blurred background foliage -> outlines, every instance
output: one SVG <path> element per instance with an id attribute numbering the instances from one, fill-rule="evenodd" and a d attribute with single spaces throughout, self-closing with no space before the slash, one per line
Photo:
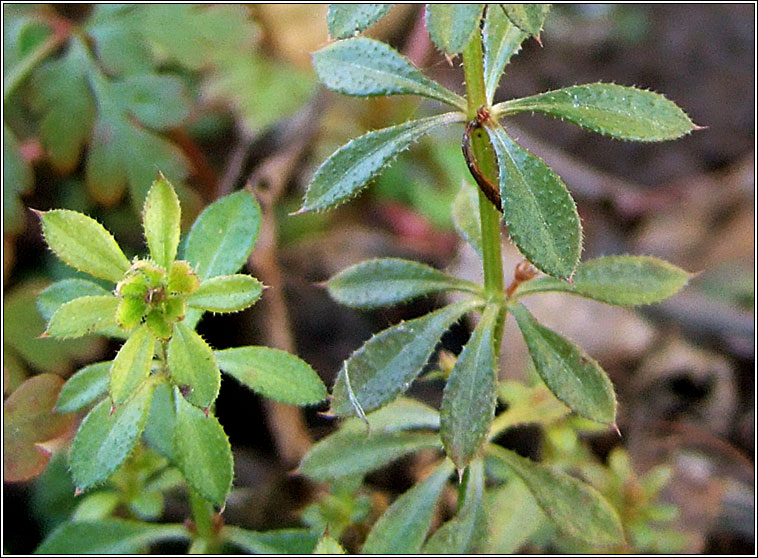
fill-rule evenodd
<path id="1" fill-rule="evenodd" d="M 66 379 L 80 366 L 109 357 L 116 346 L 97 336 L 67 342 L 37 338 L 45 328 L 35 297 L 49 282 L 76 274 L 45 251 L 36 218 L 25 208 L 65 207 L 90 214 L 112 231 L 130 258 L 142 250 L 138 211 L 158 168 L 179 188 L 186 224 L 209 202 L 250 182 L 264 206 L 264 230 L 250 266 L 272 290 L 253 309 L 231 317 L 206 317 L 199 330 L 216 348 L 263 342 L 298 351 L 330 384 L 342 360 L 373 332 L 397 320 L 412 318 L 442 301 L 431 298 L 389 310 L 359 313 L 338 307 L 316 284 L 351 264 L 370 257 L 397 256 L 421 260 L 467 278 L 479 278 L 480 260 L 453 232 L 449 208 L 466 174 L 456 134 L 436 134 L 413 146 L 359 198 L 329 213 L 292 216 L 317 165 L 350 137 L 430 112 L 433 101 L 344 98 L 319 89 L 308 56 L 327 42 L 326 5 L 7 5 L 3 5 L 4 85 L 3 148 L 3 362 L 6 423 L 58 385 L 44 381 L 9 399 L 24 381 L 46 372 Z M 620 510 L 631 543 L 640 551 L 746 552 L 754 539 L 754 182 L 755 6 L 751 5 L 555 5 L 542 35 L 543 47 L 530 40 L 509 67 L 495 100 L 601 79 L 663 92 L 709 130 L 664 145 L 615 142 L 544 117 L 517 116 L 507 125 L 513 137 L 545 159 L 563 178 L 577 200 L 586 235 L 584 258 L 625 252 L 656 255 L 700 274 L 685 291 L 665 303 L 636 313 L 569 297 L 541 297 L 531 308 L 540 321 L 575 340 L 603 364 L 617 386 L 622 437 L 562 424 L 510 430 L 501 443 L 533 457 L 549 460 L 592 481 Z M 423 471 L 424 455 L 403 460 L 360 483 L 318 488 L 286 473 L 295 465 L 285 452 L 287 433 L 298 430 L 289 415 L 272 413 L 255 395 L 226 382 L 216 408 L 235 448 L 236 489 L 225 513 L 226 523 L 261 529 L 295 525 L 330 526 L 330 534 L 358 542 L 383 509 Z M 65 516 L 129 513 L 147 519 L 182 520 L 186 512 L 164 465 L 151 455 L 136 455 L 110 484 L 83 501 L 75 500 L 63 457 L 73 429 L 57 423 L 50 440 L 13 440 L 27 448 L 44 441 L 43 461 L 52 460 L 37 480 L 5 484 L 5 551 L 28 552 Z M 423 26 L 421 5 L 398 5 L 366 34 L 388 42 L 439 81 L 459 92 L 463 78 L 458 60 L 448 61 L 434 49 Z M 507 502 L 527 496 L 511 482 L 490 503 L 506 527 L 492 535 L 493 553 L 519 549 L 527 543 L 523 523 L 508 515 Z M 523 504 L 532 513 L 528 550 L 586 551 L 552 535 L 535 505 Z M 503 380 L 529 378 L 525 347 L 511 329 L 501 355 Z M 314 411 L 306 412 L 305 446 L 334 427 Z M 412 388 L 414 396 L 438 405 L 440 386 L 431 379 Z M 446 335 L 446 349 L 456 352 L 469 333 L 461 326 Z M 505 269 L 513 269 L 521 256 L 508 246 Z"/>

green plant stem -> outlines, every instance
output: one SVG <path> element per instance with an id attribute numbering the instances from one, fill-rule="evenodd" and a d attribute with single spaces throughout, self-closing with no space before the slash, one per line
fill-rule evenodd
<path id="1" fill-rule="evenodd" d="M 214 510 L 212 505 L 201 496 L 192 488 L 188 486 L 187 488 L 189 495 L 191 510 L 196 531 L 196 539 L 191 547 L 201 549 L 201 553 L 213 553 L 213 549 L 216 545 L 216 534 L 213 525 L 213 520 Z M 201 541 L 205 541 L 204 545 Z"/>

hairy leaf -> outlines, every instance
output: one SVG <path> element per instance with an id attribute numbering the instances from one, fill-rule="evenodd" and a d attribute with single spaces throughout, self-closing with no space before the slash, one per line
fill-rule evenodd
<path id="1" fill-rule="evenodd" d="M 487 128 L 499 162 L 500 186 L 504 217 L 511 237 L 525 257 L 539 269 L 550 275 L 566 278 L 572 274 L 580 256 L 582 240 L 582 230 L 575 204 L 561 179 L 541 160 L 515 143 L 498 124 Z"/>
<path id="2" fill-rule="evenodd" d="M 526 33 L 533 36 L 538 36 L 542 29 L 543 24 L 551 5 L 549 4 L 501 4 L 502 8 L 507 16 L 514 25 Z"/>
<path id="3" fill-rule="evenodd" d="M 491 104 L 499 82 L 505 68 L 512 56 L 519 52 L 521 45 L 528 35 L 512 24 L 505 14 L 503 10 L 495 6 L 489 6 L 487 12 L 483 32 L 485 88 L 487 101 Z"/>
<path id="4" fill-rule="evenodd" d="M 236 312 L 244 309 L 255 303 L 261 295 L 264 286 L 258 281 L 249 275 L 236 274 L 230 275 L 213 277 L 202 282 L 196 291 L 187 298 L 187 304 L 191 307 L 213 312 Z"/>
<path id="5" fill-rule="evenodd" d="M 439 414 L 437 410 L 417 400 L 405 397 L 400 397 L 379 409 L 366 415 L 366 422 L 356 417 L 345 420 L 340 427 L 340 432 L 360 432 L 364 433 L 391 432 L 404 430 L 425 429 L 438 430 L 440 422 Z"/>
<path id="6" fill-rule="evenodd" d="M 318 534 L 306 529 L 285 529 L 256 532 L 234 526 L 224 526 L 220 535 L 224 540 L 241 548 L 249 553 L 266 554 L 288 554 L 295 555 L 312 553 L 318 541 Z"/>
<path id="7" fill-rule="evenodd" d="M 82 368 L 67 380 L 60 393 L 55 406 L 56 412 L 73 412 L 78 411 L 88 406 L 104 396 L 107 392 L 110 372 L 112 361 L 105 361 L 92 364 Z"/>
<path id="8" fill-rule="evenodd" d="M 612 383 L 599 364 L 581 349 L 563 337 L 538 323 L 523 305 L 517 303 L 508 307 L 517 321 L 537 371 L 547 386 L 560 401 L 581 415 L 592 420 L 607 424 L 614 424 L 616 412 L 616 401 Z"/>
<path id="9" fill-rule="evenodd" d="M 375 23 L 391 10 L 392 4 L 330 4 L 328 9 L 327 18 L 329 33 L 334 39 L 345 39 L 363 31 Z"/>
<path id="10" fill-rule="evenodd" d="M 218 395 L 220 387 L 220 373 L 212 350 L 208 345 L 197 333 L 180 322 L 174 325 L 173 335 L 168 345 L 167 360 L 170 375 L 175 385 L 190 389 L 186 397 L 191 403 L 205 409 L 211 405 Z"/>
<path id="11" fill-rule="evenodd" d="M 478 301 L 464 300 L 419 318 L 398 324 L 385 330 L 373 337 L 345 361 L 334 386 L 331 412 L 337 415 L 360 415 L 372 411 L 391 401 L 407 389 L 413 379 L 421 372 L 445 331 L 464 314 L 480 305 Z"/>
<path id="12" fill-rule="evenodd" d="M 675 294 L 688 282 L 692 275 L 668 262 L 648 256 L 631 256 L 624 255 L 603 257 L 580 263 L 577 267 L 571 283 L 548 277 L 539 278 L 522 283 L 516 291 L 518 297 L 538 292 L 557 291 L 574 294 L 609 304 L 624 306 L 633 306 L 658 302 Z"/>
<path id="13" fill-rule="evenodd" d="M 174 399 L 174 391 L 172 385 L 168 382 L 162 382 L 155 388 L 143 436 L 148 445 L 172 462 L 175 462 L 176 409 Z"/>
<path id="14" fill-rule="evenodd" d="M 347 95 L 362 96 L 405 94 L 414 94 L 437 100 L 465 111 L 466 104 L 463 98 L 428 78 L 405 58 L 385 43 L 369 38 L 360 37 L 334 42 L 313 54 L 313 63 L 320 80 L 328 88 Z"/>
<path id="15" fill-rule="evenodd" d="M 312 554 L 322 554 L 337 555 L 346 553 L 337 540 L 325 533 L 319 540 Z"/>
<path id="16" fill-rule="evenodd" d="M 245 386 L 271 399 L 297 405 L 306 405 L 319 403 L 327 397 L 326 388 L 318 375 L 306 362 L 291 354 L 274 348 L 248 346 L 216 351 L 215 355 L 219 368 L 236 379 Z"/>
<path id="17" fill-rule="evenodd" d="M 479 216 L 479 210 L 478 189 L 468 183 L 464 180 L 459 191 L 454 200 L 452 210 L 452 217 L 457 231 L 471 246 L 479 255 L 482 259 L 482 245 L 481 224 Z"/>
<path id="18" fill-rule="evenodd" d="M 484 4 L 427 4 L 426 11 L 426 25 L 431 38 L 435 45 L 443 52 L 449 55 L 454 55 L 463 51 L 474 32 L 478 30 Z"/>
<path id="19" fill-rule="evenodd" d="M 622 543 L 624 539 L 623 530 L 617 514 L 608 502 L 591 486 L 563 473 L 558 472 L 520 456 L 514 452 L 491 444 L 488 448 L 488 453 L 504 464 L 520 478 L 532 494 L 540 507 L 560 530 L 591 545 L 603 547 Z"/>
<path id="20" fill-rule="evenodd" d="M 104 296 L 109 294 L 107 290 L 95 283 L 84 279 L 73 279 L 66 279 L 54 283 L 41 292 L 37 300 L 37 306 L 40 313 L 45 320 L 49 321 L 55 312 L 64 304 L 78 298 L 88 296 Z"/>
<path id="21" fill-rule="evenodd" d="M 115 406 L 119 405 L 130 398 L 143 381 L 149 376 L 155 349 L 155 338 L 147 324 L 143 324 L 133 332 L 118 352 L 112 364 L 110 375 L 109 392 Z"/>
<path id="22" fill-rule="evenodd" d="M 145 200 L 143 211 L 143 224 L 145 235 L 150 252 L 152 260 L 161 267 L 167 270 L 175 258 L 180 234 L 180 220 L 181 212 L 178 198 L 173 188 L 163 175 L 159 175 L 153 182 Z"/>
<path id="23" fill-rule="evenodd" d="M 433 293 L 449 291 L 461 291 L 479 294 L 481 289 L 478 285 L 447 274 L 421 263 L 395 258 L 382 258 L 362 262 L 347 268 L 331 278 L 327 283 L 328 292 L 336 301 L 354 308 L 370 309 L 395 304 Z"/>
<path id="24" fill-rule="evenodd" d="M 696 127 L 689 118 L 678 106 L 661 95 L 650 91 L 613 84 L 596 83 L 569 87 L 507 102 L 495 108 L 495 112 L 500 115 L 523 112 L 540 112 L 566 120 L 595 132 L 624 140 L 650 142 L 676 139 L 693 131 Z"/>
<path id="25" fill-rule="evenodd" d="M 74 299 L 61 305 L 51 317 L 46 330 L 46 334 L 58 338 L 71 338 L 80 337 L 92 333 L 101 333 L 116 326 L 115 316 L 117 307 L 119 303 L 119 299 L 111 294 L 96 296 L 85 296 Z"/>
<path id="26" fill-rule="evenodd" d="M 301 211 L 322 210 L 338 205 L 356 194 L 373 178 L 395 159 L 397 155 L 435 127 L 463 120 L 463 115 L 456 113 L 447 113 L 404 123 L 371 132 L 352 140 L 332 154 L 317 170 L 308 187 Z"/>

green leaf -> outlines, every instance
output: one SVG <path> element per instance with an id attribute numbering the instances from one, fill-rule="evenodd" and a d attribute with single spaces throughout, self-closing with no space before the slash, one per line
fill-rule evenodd
<path id="1" fill-rule="evenodd" d="M 461 121 L 465 117 L 459 113 L 447 113 L 422 119 L 409 121 L 402 124 L 370 132 L 347 143 L 330 156 L 317 170 L 308 187 L 301 211 L 322 210 L 336 206 L 354 196 L 372 179 L 394 160 L 397 155 L 435 127 Z"/>
<path id="2" fill-rule="evenodd" d="M 445 331 L 465 313 L 474 309 L 482 303 L 475 300 L 464 300 L 419 318 L 390 327 L 373 337 L 345 361 L 333 388 L 333 399 L 330 412 L 337 415 L 356 415 L 361 416 L 390 402 L 407 389 L 413 379 L 421 372 Z"/>
<path id="3" fill-rule="evenodd" d="M 264 286 L 254 278 L 248 275 L 236 274 L 210 278 L 202 282 L 196 291 L 187 298 L 187 304 L 191 307 L 213 312 L 236 312 L 244 309 L 255 303 L 260 297 Z"/>
<path id="4" fill-rule="evenodd" d="M 154 524 L 118 519 L 104 519 L 95 521 L 87 521 L 65 522 L 59 527 L 35 550 L 35 554 L 136 554 L 152 544 L 164 540 L 181 540 L 190 539 L 190 535 L 183 525 L 175 524 Z"/>
<path id="5" fill-rule="evenodd" d="M 107 392 L 110 372 L 112 361 L 105 361 L 92 364 L 82 368 L 67 380 L 57 400 L 55 407 L 57 412 L 76 412 L 88 406 L 104 396 Z"/>
<path id="6" fill-rule="evenodd" d="M 505 68 L 512 57 L 519 52 L 521 45 L 528 35 L 512 24 L 503 11 L 495 6 L 487 8 L 487 13 L 483 30 L 484 62 L 485 87 L 487 102 L 492 103 L 499 82 Z"/>
<path id="7" fill-rule="evenodd" d="M 482 244 L 481 225 L 479 214 L 478 189 L 464 180 L 458 193 L 455 198 L 452 208 L 452 218 L 457 231 L 472 247 L 479 255 L 482 259 Z"/>
<path id="8" fill-rule="evenodd" d="M 69 460 L 74 483 L 79 490 L 85 490 L 104 481 L 128 458 L 144 427 L 156 382 L 146 382 L 122 405 L 112 411 L 110 402 L 106 399 L 102 401 L 89 412 L 80 426 L 72 445 Z"/>
<path id="9" fill-rule="evenodd" d="M 430 36 L 435 45 L 445 54 L 454 55 L 462 52 L 469 41 L 474 32 L 478 30 L 484 4 L 426 4 L 426 25 Z"/>
<path id="10" fill-rule="evenodd" d="M 346 553 L 337 540 L 325 533 L 319 540 L 312 554 L 322 554 L 337 555 Z"/>
<path id="11" fill-rule="evenodd" d="M 494 415 L 496 398 L 497 362 L 495 331 L 500 311 L 500 305 L 488 305 L 480 321 L 456 362 L 444 390 L 440 413 L 440 434 L 447 454 L 459 471 L 463 470 L 476 455 L 487 437 Z"/>
<path id="12" fill-rule="evenodd" d="M 624 533 L 617 513 L 598 491 L 589 485 L 570 476 L 524 458 L 513 452 L 491 444 L 488 448 L 488 453 L 504 464 L 523 481 L 542 509 L 561 531 L 596 547 L 603 547 L 624 543 Z"/>
<path id="13" fill-rule="evenodd" d="M 539 278 L 522 283 L 515 292 L 518 297 L 539 292 L 558 291 L 574 294 L 609 304 L 624 306 L 632 306 L 656 303 L 673 295 L 686 285 L 692 275 L 669 263 L 653 257 L 620 255 L 603 257 L 580 263 L 577 267 L 571 283 L 548 277 Z"/>
<path id="14" fill-rule="evenodd" d="M 218 507 L 223 507 L 232 484 L 233 472 L 233 460 L 229 441 L 215 416 L 206 414 L 200 409 L 186 401 L 177 388 L 175 388 L 174 395 L 176 413 L 175 452 L 176 463 L 190 485 L 202 496 Z"/>
<path id="15" fill-rule="evenodd" d="M 177 386 L 189 388 L 188 399 L 191 403 L 205 409 L 211 405 L 218 395 L 220 387 L 220 373 L 212 350 L 204 340 L 197 333 L 180 322 L 174 325 L 173 335 L 168 345 L 167 361 L 171 378 Z"/>
<path id="16" fill-rule="evenodd" d="M 678 106 L 661 95 L 650 91 L 613 84 L 596 83 L 569 87 L 503 103 L 494 109 L 498 116 L 523 112 L 539 112 L 566 120 L 595 132 L 624 140 L 650 142 L 676 139 L 698 128 Z"/>
<path id="17" fill-rule="evenodd" d="M 362 554 L 418 554 L 431 526 L 438 498 L 453 470 L 452 464 L 445 459 L 427 479 L 418 484 L 398 498 L 374 525 L 369 533 L 362 549 Z"/>
<path id="18" fill-rule="evenodd" d="M 405 397 L 400 397 L 394 401 L 373 412 L 367 414 L 364 421 L 356 417 L 345 420 L 340 426 L 340 432 L 356 432 L 365 433 L 389 432 L 418 429 L 425 429 L 438 430 L 440 422 L 439 414 L 437 410 L 417 400 Z"/>
<path id="19" fill-rule="evenodd" d="M 318 534 L 306 529 L 286 529 L 257 532 L 244 529 L 234 526 L 224 526 L 221 535 L 224 540 L 241 548 L 249 553 L 266 554 L 311 554 L 318 541 Z"/>
<path id="20" fill-rule="evenodd" d="M 171 184 L 166 180 L 164 176 L 159 174 L 158 178 L 154 180 L 145 200 L 143 211 L 143 225 L 145 235 L 152 259 L 156 264 L 167 270 L 176 257 L 180 234 L 180 218 L 181 214 L 179 200 Z"/>
<path id="21" fill-rule="evenodd" d="M 540 270 L 550 275 L 566 278 L 572 274 L 580 256 L 582 240 L 582 230 L 575 204 L 561 179 L 541 160 L 515 143 L 498 124 L 488 129 L 499 163 L 500 185 L 504 217 L 511 237 L 525 257 Z"/>
<path id="22" fill-rule="evenodd" d="M 147 75 L 152 69 L 154 62 L 150 46 L 143 38 L 139 31 L 127 23 L 125 18 L 104 16 L 103 21 L 97 21 L 99 15 L 94 13 L 90 20 L 93 24 L 89 26 L 88 33 L 94 42 L 98 60 L 108 74 L 114 76 L 126 76 L 134 74 Z"/>
<path id="23" fill-rule="evenodd" d="M 271 399 L 297 405 L 305 405 L 316 404 L 326 399 L 327 395 L 326 388 L 317 373 L 304 361 L 284 351 L 267 347 L 246 346 L 217 351 L 215 355 L 219 368 L 236 379 L 245 386 Z"/>
<path id="24" fill-rule="evenodd" d="M 41 292 L 37 300 L 37 306 L 40 313 L 46 321 L 49 321 L 55 312 L 64 304 L 80 297 L 93 296 L 104 296 L 109 294 L 109 292 L 96 283 L 81 279 L 66 279 L 54 283 Z"/>
<path id="25" fill-rule="evenodd" d="M 326 284 L 329 293 L 336 301 L 353 308 L 370 309 L 395 304 L 430 294 L 449 291 L 462 291 L 476 294 L 480 294 L 481 289 L 478 285 L 452 276 L 421 263 L 395 258 L 382 258 L 362 262 L 347 268 L 331 278 Z"/>
<path id="26" fill-rule="evenodd" d="M 523 305 L 518 303 L 508 306 L 517 321 L 537 371 L 547 386 L 558 399 L 570 408 L 586 418 L 605 424 L 614 424 L 616 412 L 616 401 L 612 383 L 598 363 L 577 346 L 553 331 L 540 325 Z"/>
<path id="27" fill-rule="evenodd" d="M 59 338 L 71 338 L 80 337 L 92 333 L 101 333 L 116 326 L 115 315 L 120 299 L 110 294 L 96 296 L 83 296 L 62 304 L 51 317 L 46 330 L 47 335 Z"/>
<path id="28" fill-rule="evenodd" d="M 404 57 L 385 43 L 362 37 L 334 42 L 313 54 L 313 63 L 320 80 L 327 88 L 344 94 L 358 96 L 369 96 L 403 94 L 414 94 L 437 100 L 462 110 L 466 110 L 466 103 L 463 98 L 428 78 Z"/>
<path id="29" fill-rule="evenodd" d="M 436 433 L 405 432 L 407 431 L 372 433 L 368 434 L 364 432 L 338 432 L 323 439 L 313 446 L 300 464 L 299 472 L 313 480 L 326 482 L 348 476 L 372 472 L 405 455 L 424 449 L 441 448 L 439 437 Z"/>
<path id="30" fill-rule="evenodd" d="M 169 293 L 192 294 L 198 289 L 200 282 L 195 272 L 188 262 L 179 260 L 172 262 L 168 270 L 167 287 Z"/>
<path id="31" fill-rule="evenodd" d="M 531 540 L 546 520 L 543 514 L 532 495 L 520 479 L 515 477 L 506 484 L 488 492 L 487 513 L 490 520 L 489 543 L 482 553 L 498 555 L 515 554 L 526 544 Z"/>
<path id="32" fill-rule="evenodd" d="M 172 462 L 175 462 L 175 442 L 176 414 L 173 388 L 169 382 L 162 382 L 155 388 L 143 436 L 148 445 Z"/>
<path id="33" fill-rule="evenodd" d="M 98 278 L 114 282 L 118 282 L 130 267 L 130 263 L 110 233 L 99 223 L 90 217 L 74 211 L 60 209 L 43 212 L 39 212 L 44 236 L 48 245 L 59 258 L 70 266 Z"/>
<path id="34" fill-rule="evenodd" d="M 3 231 L 7 234 L 18 233 L 22 231 L 24 224 L 24 205 L 20 199 L 21 195 L 27 193 L 33 188 L 34 178 L 31 166 L 24 158 L 20 151 L 20 145 L 8 126 L 3 124 L 3 214 Z"/>
<path id="35" fill-rule="evenodd" d="M 111 516 L 121 501 L 121 494 L 117 491 L 101 490 L 89 494 L 81 498 L 71 518 L 73 522 L 85 521 L 89 521 L 105 519 Z"/>
<path id="36" fill-rule="evenodd" d="M 476 460 L 471 463 L 465 480 L 465 495 L 456 517 L 446 523 L 435 532 L 423 548 L 424 554 L 469 554 L 474 552 L 484 545 L 486 534 L 486 517 L 484 513 L 484 468 L 481 460 Z"/>
<path id="37" fill-rule="evenodd" d="M 114 405 L 117 406 L 128 400 L 149 375 L 155 349 L 155 338 L 147 324 L 143 324 L 133 332 L 118 352 L 112 364 L 110 375 L 109 391 Z"/>
<path id="38" fill-rule="evenodd" d="M 550 4 L 501 4 L 502 8 L 507 16 L 515 26 L 531 36 L 539 36 L 543 26 L 544 21 L 551 6 Z"/>
<path id="39" fill-rule="evenodd" d="M 336 39 L 345 39 L 363 31 L 375 23 L 389 12 L 393 4 L 330 4 L 328 10 L 327 19 L 329 34 Z"/>
<path id="40" fill-rule="evenodd" d="M 178 126 L 189 116 L 190 110 L 189 102 L 185 94 L 184 86 L 179 78 L 172 76 L 153 74 L 137 74 L 120 81 L 115 92 L 124 110 L 132 115 L 140 122 L 151 129 L 162 130 Z"/>

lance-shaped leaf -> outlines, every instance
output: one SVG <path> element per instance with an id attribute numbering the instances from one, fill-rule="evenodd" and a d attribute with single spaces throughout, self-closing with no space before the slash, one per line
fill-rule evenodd
<path id="1" fill-rule="evenodd" d="M 74 482 L 78 490 L 84 490 L 104 481 L 119 467 L 130 454 L 144 427 L 156 382 L 146 382 L 129 400 L 112 412 L 110 401 L 106 399 L 102 401 L 88 413 L 81 425 L 72 444 L 69 460 Z"/>
<path id="2" fill-rule="evenodd" d="M 456 517 L 446 523 L 436 531 L 423 548 L 424 554 L 466 554 L 475 552 L 484 545 L 487 533 L 487 524 L 484 506 L 484 469 L 482 460 L 475 460 L 470 465 L 465 486 L 465 495 Z"/>
<path id="3" fill-rule="evenodd" d="M 456 362 L 444 390 L 440 413 L 440 433 L 446 453 L 459 470 L 463 470 L 476 455 L 486 439 L 494 415 L 496 398 L 497 359 L 494 334 L 500 310 L 499 305 L 488 305 L 480 321 Z"/>
<path id="4" fill-rule="evenodd" d="M 200 409 L 186 401 L 177 388 L 175 388 L 174 395 L 176 413 L 175 452 L 176 463 L 190 485 L 202 496 L 218 507 L 223 507 L 232 483 L 233 473 L 233 461 L 230 444 L 227 437 L 215 416 L 206 414 Z"/>
<path id="5" fill-rule="evenodd" d="M 511 237 L 525 257 L 539 269 L 550 275 L 566 278 L 572 274 L 580 256 L 582 240 L 581 225 L 575 204 L 561 179 L 541 160 L 515 143 L 498 124 L 487 128 L 499 162 L 500 187 L 504 217 Z"/>
<path id="6" fill-rule="evenodd" d="M 216 360 L 220 369 L 233 377 L 247 387 L 271 399 L 297 405 L 317 404 L 327 398 L 326 388 L 318 375 L 307 363 L 295 356 L 284 351 L 267 347 L 248 346 L 228 349 L 215 352 Z"/>
<path id="7" fill-rule="evenodd" d="M 531 36 L 538 36 L 542 29 L 545 19 L 550 8 L 550 4 L 501 4 L 502 8 L 507 16 L 515 26 Z"/>
<path id="8" fill-rule="evenodd" d="M 560 118 L 601 134 L 624 140 L 650 142 L 676 139 L 697 129 L 687 115 L 673 102 L 654 92 L 613 84 L 596 83 L 569 87 L 503 103 L 492 110 L 499 116 L 522 112 L 539 112 Z"/>
<path id="9" fill-rule="evenodd" d="M 96 296 L 85 296 L 77 298 L 60 306 L 51 317 L 46 330 L 47 335 L 59 338 L 76 338 L 92 333 L 98 333 L 116 327 L 115 315 L 120 299 L 110 294 Z"/>
<path id="10" fill-rule="evenodd" d="M 322 554 L 337 555 L 346 553 L 337 540 L 325 533 L 319 540 L 312 554 Z"/>
<path id="11" fill-rule="evenodd" d="M 413 94 L 431 98 L 463 110 L 466 108 L 465 99 L 428 78 L 404 57 L 385 43 L 364 37 L 334 42 L 313 54 L 313 63 L 320 80 L 328 88 L 344 94 L 358 96 L 369 96 L 403 94 Z"/>
<path id="12" fill-rule="evenodd" d="M 356 417 L 345 420 L 340 427 L 340 432 L 356 432 L 365 433 L 390 432 L 404 430 L 423 429 L 438 430 L 440 421 L 439 414 L 437 410 L 417 400 L 405 397 L 401 397 L 375 411 L 367 414 L 364 421 Z"/>
<path id="13" fill-rule="evenodd" d="M 220 371 L 216 363 L 213 351 L 203 339 L 197 333 L 180 322 L 174 325 L 173 335 L 168 345 L 167 361 L 170 375 L 174 383 L 184 389 L 188 389 L 187 398 L 191 403 L 204 409 L 208 408 L 217 397 L 220 387 Z"/>
<path id="14" fill-rule="evenodd" d="M 301 211 L 322 210 L 338 205 L 358 193 L 368 182 L 393 161 L 398 154 L 435 127 L 460 121 L 464 118 L 460 113 L 448 113 L 422 119 L 409 121 L 399 125 L 370 132 L 351 141 L 332 154 L 317 170 L 308 188 Z"/>
<path id="15" fill-rule="evenodd" d="M 343 39 L 351 37 L 356 34 L 363 31 L 375 23 L 385 15 L 391 8 L 393 4 L 330 4 L 328 10 L 327 17 L 327 21 L 329 33 L 334 39 Z"/>
<path id="16" fill-rule="evenodd" d="M 254 554 L 288 554 L 292 555 L 312 553 L 318 541 L 319 535 L 307 529 L 290 529 L 270 530 L 262 532 L 252 531 L 234 526 L 224 526 L 221 532 L 221 537 L 226 541 Z"/>
<path id="17" fill-rule="evenodd" d="M 331 412 L 337 415 L 363 415 L 391 401 L 407 389 L 413 379 L 421 372 L 445 331 L 465 313 L 474 309 L 482 303 L 474 300 L 464 300 L 419 318 L 398 324 L 385 330 L 373 337 L 345 361 L 334 386 Z"/>
<path id="18" fill-rule="evenodd" d="M 181 212 L 178 198 L 173 188 L 162 174 L 153 183 L 145 199 L 143 211 L 143 227 L 152 260 L 164 269 L 168 269 L 175 258 L 179 241 Z"/>
<path id="19" fill-rule="evenodd" d="M 478 189 L 468 183 L 464 180 L 459 191 L 454 200 L 452 210 L 452 218 L 457 231 L 471 246 L 479 255 L 482 259 L 482 245 L 481 224 L 479 216 L 479 208 Z"/>
<path id="20" fill-rule="evenodd" d="M 133 332 L 118 352 L 111 367 L 109 389 L 113 404 L 117 406 L 130 398 L 141 383 L 149 376 L 155 348 L 155 338 L 147 324 L 143 324 Z"/>
<path id="21" fill-rule="evenodd" d="M 187 298 L 188 306 L 212 312 L 236 312 L 244 309 L 256 302 L 261 295 L 264 286 L 258 281 L 249 275 L 236 274 L 215 277 L 207 279 L 200 284 L 196 291 Z"/>
<path id="22" fill-rule="evenodd" d="M 176 410 L 173 386 L 168 382 L 163 382 L 157 386 L 154 392 L 143 436 L 148 445 L 172 462 L 175 462 L 175 452 Z"/>
<path id="23" fill-rule="evenodd" d="M 503 10 L 493 6 L 488 8 L 483 31 L 484 61 L 485 90 L 487 100 L 491 103 L 504 69 L 512 57 L 519 52 L 521 45 L 528 35 L 515 26 L 506 16 Z"/>
<path id="24" fill-rule="evenodd" d="M 616 400 L 612 383 L 598 363 L 577 346 L 553 331 L 539 324 L 523 305 L 517 303 L 508 306 L 517 321 L 536 369 L 547 386 L 558 399 L 570 408 L 586 418 L 606 424 L 614 424 L 616 411 Z"/>
<path id="25" fill-rule="evenodd" d="M 445 459 L 427 479 L 418 484 L 398 498 L 374 525 L 369 533 L 362 549 L 362 553 L 383 555 L 396 554 L 418 554 L 431 526 L 438 498 L 453 470 L 452 464 Z"/>
<path id="26" fill-rule="evenodd" d="M 395 304 L 433 293 L 449 291 L 461 291 L 479 294 L 481 289 L 478 285 L 447 274 L 421 263 L 395 258 L 382 258 L 362 262 L 347 268 L 331 278 L 326 284 L 329 294 L 337 301 L 353 308 L 370 309 Z"/>
<path id="27" fill-rule="evenodd" d="M 623 529 L 616 512 L 596 489 L 564 473 L 557 472 L 543 465 L 536 463 L 513 452 L 492 444 L 487 447 L 488 453 L 502 463 L 520 478 L 535 498 L 539 506 L 561 531 L 594 546 L 608 546 L 622 543 L 624 539 Z"/>
<path id="28" fill-rule="evenodd" d="M 81 410 L 104 396 L 107 392 L 110 372 L 112 361 L 93 363 L 81 369 L 68 379 L 62 389 L 56 403 L 55 408 L 57 412 L 73 412 Z"/>
<path id="29" fill-rule="evenodd" d="M 51 554 L 66 555 L 89 554 L 101 555 L 116 554 L 137 554 L 151 544 L 165 540 L 190 540 L 190 534 L 184 526 L 179 524 L 153 524 L 142 522 L 108 518 L 88 521 L 66 521 L 49 535 L 35 551 L 35 554 Z"/>
<path id="30" fill-rule="evenodd" d="M 604 257 L 580 263 L 577 267 L 571 283 L 548 277 L 543 277 L 522 283 L 516 292 L 518 297 L 539 292 L 556 291 L 571 293 L 609 304 L 623 306 L 632 306 L 656 303 L 673 295 L 685 285 L 693 275 L 661 259 L 645 256 L 634 256 L 622 255 Z"/>
<path id="31" fill-rule="evenodd" d="M 435 45 L 443 52 L 449 55 L 454 55 L 463 51 L 475 30 L 478 31 L 484 4 L 427 4 L 426 11 L 426 23 L 429 34 Z"/>
<path id="32" fill-rule="evenodd" d="M 78 298 L 88 296 L 100 296 L 109 295 L 108 291 L 96 283 L 87 280 L 73 279 L 66 279 L 54 283 L 41 292 L 37 300 L 37 306 L 40 313 L 45 320 L 49 321 L 55 312 L 64 304 Z"/>
<path id="33" fill-rule="evenodd" d="M 326 482 L 344 477 L 372 472 L 405 455 L 424 449 L 441 448 L 439 437 L 436 433 L 410 432 L 404 431 L 367 434 L 365 430 L 361 432 L 338 432 L 323 439 L 313 446 L 300 465 L 299 472 L 313 480 Z"/>
<path id="34" fill-rule="evenodd" d="M 48 245 L 61 260 L 72 267 L 96 277 L 117 283 L 130 267 L 130 263 L 110 233 L 99 223 L 86 215 L 70 210 L 54 210 L 39 213 L 45 239 Z"/>

